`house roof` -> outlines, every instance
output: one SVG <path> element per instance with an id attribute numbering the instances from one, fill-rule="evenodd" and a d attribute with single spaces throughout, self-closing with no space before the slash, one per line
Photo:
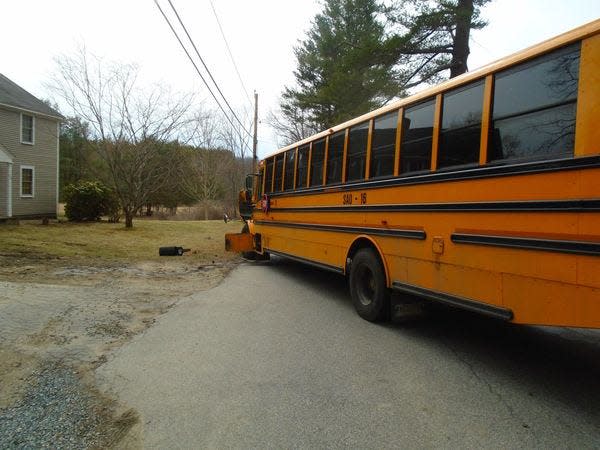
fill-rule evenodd
<path id="1" fill-rule="evenodd" d="M 28 92 L 0 73 L 0 105 L 12 107 L 60 119 L 64 118 L 61 114 Z"/>

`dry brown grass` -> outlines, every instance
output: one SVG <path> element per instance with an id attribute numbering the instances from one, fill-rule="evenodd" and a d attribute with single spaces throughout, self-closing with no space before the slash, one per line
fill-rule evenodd
<path id="1" fill-rule="evenodd" d="M 0 256 L 20 256 L 36 259 L 64 259 L 84 261 L 94 260 L 95 264 L 149 261 L 160 259 L 158 249 L 163 246 L 180 246 L 192 250 L 184 256 L 195 262 L 226 261 L 237 256 L 224 251 L 224 233 L 229 232 L 239 232 L 243 224 L 237 220 L 225 224 L 222 220 L 208 221 L 162 221 L 137 219 L 132 229 L 126 229 L 123 224 L 115 224 L 104 222 L 85 223 L 53 222 L 48 225 L 42 225 L 40 221 L 27 221 L 17 225 L 0 225 Z"/>

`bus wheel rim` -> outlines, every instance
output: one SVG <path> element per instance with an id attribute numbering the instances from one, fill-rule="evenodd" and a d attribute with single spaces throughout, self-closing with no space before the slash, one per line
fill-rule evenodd
<path id="1" fill-rule="evenodd" d="M 366 266 L 362 266 L 359 271 L 358 276 L 358 297 L 361 304 L 365 306 L 369 306 L 373 303 L 375 296 L 376 287 L 375 278 L 373 272 Z"/>

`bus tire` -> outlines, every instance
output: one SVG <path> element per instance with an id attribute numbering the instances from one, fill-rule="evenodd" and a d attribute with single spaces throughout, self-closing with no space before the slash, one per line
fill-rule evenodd
<path id="1" fill-rule="evenodd" d="M 378 256 L 371 248 L 363 248 L 358 251 L 352 260 L 350 268 L 349 285 L 350 291 L 354 306 L 359 316 L 366 320 L 373 322 L 380 322 L 388 319 L 390 312 L 390 295 L 386 283 L 386 279 L 384 269 Z"/>
<path id="2" fill-rule="evenodd" d="M 251 252 L 242 252 L 242 257 L 247 260 L 255 260 L 257 256 L 257 253 L 253 251 L 249 251 Z M 249 233 L 249 227 L 247 223 L 244 223 L 244 225 L 241 231 L 241 233 Z"/>

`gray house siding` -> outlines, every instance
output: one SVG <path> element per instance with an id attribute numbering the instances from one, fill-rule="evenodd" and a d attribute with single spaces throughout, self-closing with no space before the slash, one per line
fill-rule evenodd
<path id="1" fill-rule="evenodd" d="M 57 206 L 58 160 L 57 144 L 58 140 L 58 119 L 48 118 L 35 113 L 24 113 L 34 117 L 34 143 L 30 145 L 21 143 L 21 110 L 0 107 L 0 144 L 13 156 L 12 173 L 12 216 L 17 218 L 22 217 L 56 217 Z M 8 164 L 0 163 L 0 217 L 6 217 L 7 211 L 6 199 L 7 195 L 6 178 L 8 170 Z M 33 195 L 29 197 L 21 195 L 21 170 L 24 166 L 33 168 Z"/>
<path id="2" fill-rule="evenodd" d="M 49 105 L 40 100 L 0 73 L 0 178 L 0 206 L 0 218 L 56 217 L 57 205 L 58 163 L 59 124 L 63 117 Z M 24 168 L 27 176 L 26 183 L 21 182 Z M 22 130 L 24 139 L 28 142 L 22 142 Z M 26 190 L 21 190 L 24 185 Z"/>

